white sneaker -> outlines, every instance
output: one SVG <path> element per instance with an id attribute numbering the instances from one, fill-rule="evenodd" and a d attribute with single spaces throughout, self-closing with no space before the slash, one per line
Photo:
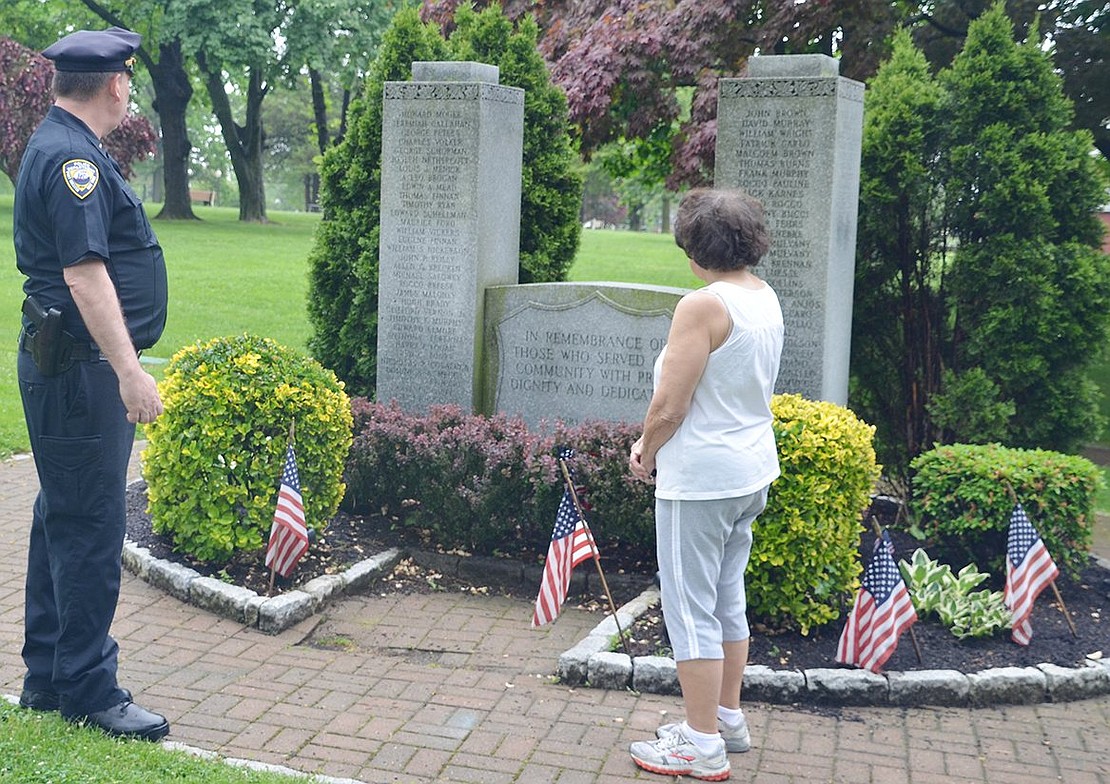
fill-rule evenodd
<path id="1" fill-rule="evenodd" d="M 640 767 L 651 772 L 665 775 L 684 776 L 710 781 L 721 781 L 730 777 L 730 765 L 727 755 L 724 741 L 720 741 L 716 751 L 708 755 L 701 753 L 696 745 L 686 737 L 680 725 L 674 725 L 675 729 L 654 741 L 633 742 L 629 748 L 632 760 Z"/>
<path id="2" fill-rule="evenodd" d="M 718 729 L 729 753 L 740 753 L 749 751 L 751 747 L 750 732 L 745 718 L 742 714 L 740 721 L 737 725 L 728 725 L 722 720 L 718 719 Z M 680 726 L 677 722 L 660 726 L 656 733 L 658 738 L 671 734 Z"/>

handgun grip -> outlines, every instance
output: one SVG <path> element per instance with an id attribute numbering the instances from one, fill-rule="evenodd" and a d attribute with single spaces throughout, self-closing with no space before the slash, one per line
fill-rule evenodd
<path id="1" fill-rule="evenodd" d="M 31 321 L 36 327 L 40 327 L 49 314 L 42 307 L 35 298 L 31 296 L 27 296 L 24 301 L 22 307 L 22 311 Z"/>

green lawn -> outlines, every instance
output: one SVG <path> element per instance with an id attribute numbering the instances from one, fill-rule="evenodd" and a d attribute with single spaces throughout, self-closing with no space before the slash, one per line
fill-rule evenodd
<path id="1" fill-rule="evenodd" d="M 608 230 L 583 230 L 579 253 L 568 277 L 573 281 L 606 281 L 644 283 L 685 288 L 696 288 L 704 285 L 690 270 L 685 254 L 676 246 L 672 235 Z"/>
<path id="2" fill-rule="evenodd" d="M 303 213 L 276 213 L 268 225 L 241 223 L 236 208 L 197 207 L 201 221 L 155 221 L 155 230 L 165 250 L 170 290 L 168 324 L 161 341 L 143 356 L 156 376 L 163 363 L 179 349 L 198 340 L 250 331 L 303 351 L 310 331 L 304 308 L 308 284 L 306 263 L 320 215 Z M 23 277 L 15 267 L 12 239 L 12 196 L 0 194 L 0 315 L 0 343 L 0 455 L 29 449 L 16 382 L 15 356 L 20 320 Z M 156 215 L 160 205 L 148 205 L 150 215 Z"/>
<path id="3" fill-rule="evenodd" d="M 219 760 L 202 759 L 180 751 L 171 751 L 161 745 L 138 741 L 125 742 L 112 739 L 97 731 L 73 726 L 54 714 L 43 714 L 18 708 L 0 699 L 0 781 L 22 784 L 82 783 L 111 781 L 115 784 L 165 784 L 185 782 L 203 782 L 207 784 L 287 784 L 317 780 L 233 767 Z"/>

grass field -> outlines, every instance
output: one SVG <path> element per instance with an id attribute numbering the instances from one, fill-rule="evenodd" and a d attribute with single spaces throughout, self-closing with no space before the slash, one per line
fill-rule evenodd
<path id="1" fill-rule="evenodd" d="M 171 751 L 161 745 L 137 741 L 124 742 L 109 738 L 101 733 L 78 728 L 62 720 L 58 714 L 44 714 L 17 708 L 0 699 L 0 781 L 22 784 L 33 782 L 112 782 L 116 784 L 165 784 L 185 782 L 203 782 L 207 784 L 290 784 L 309 781 L 302 777 L 293 777 L 274 772 L 251 770 L 231 766 L 220 760 L 201 759 L 181 751 Z"/>
<path id="2" fill-rule="evenodd" d="M 685 255 L 675 244 L 672 235 L 636 232 L 601 230 L 583 230 L 578 256 L 567 278 L 573 281 L 607 281 L 645 283 L 684 288 L 697 288 L 704 284 L 690 271 Z"/>
<path id="3" fill-rule="evenodd" d="M 304 309 L 308 285 L 306 260 L 320 216 L 306 213 L 279 213 L 266 225 L 241 223 L 236 209 L 197 207 L 201 221 L 155 222 L 155 230 L 165 251 L 170 292 L 169 312 L 166 331 L 157 345 L 145 353 L 144 359 L 155 376 L 168 358 L 183 346 L 211 337 L 254 332 L 303 351 L 310 331 Z M 16 379 L 15 360 L 23 277 L 15 267 L 12 239 L 12 197 L 0 195 L 0 455 L 28 449 Z M 152 216 L 158 212 L 156 204 L 149 209 Z"/>

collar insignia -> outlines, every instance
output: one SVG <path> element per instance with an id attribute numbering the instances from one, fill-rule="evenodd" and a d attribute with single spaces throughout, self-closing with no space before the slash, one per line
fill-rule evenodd
<path id="1" fill-rule="evenodd" d="M 95 189 L 99 183 L 100 175 L 98 168 L 90 161 L 82 159 L 74 159 L 63 163 L 62 170 L 64 181 L 73 194 L 82 200 L 88 197 Z"/>

